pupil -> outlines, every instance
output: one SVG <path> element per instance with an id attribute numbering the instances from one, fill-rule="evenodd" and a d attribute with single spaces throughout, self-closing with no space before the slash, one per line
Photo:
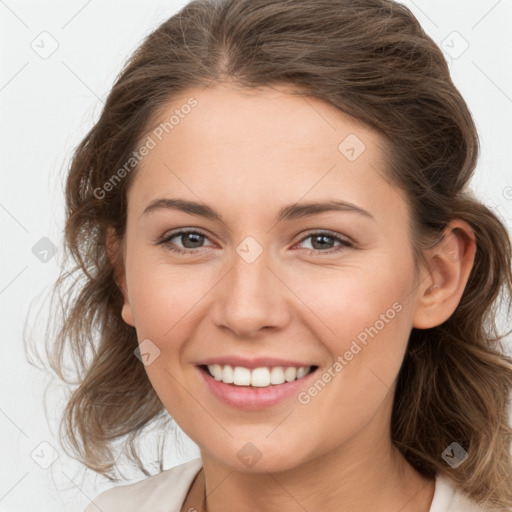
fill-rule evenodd
<path id="1" fill-rule="evenodd" d="M 197 246 L 198 245 L 187 246 L 187 242 L 191 241 L 189 237 L 195 238 L 195 240 L 192 240 L 192 244 L 196 243 L 200 245 L 204 236 L 200 234 L 190 233 L 187 234 L 182 236 L 182 240 L 183 244 L 186 248 L 196 248 Z"/>
<path id="2" fill-rule="evenodd" d="M 325 248 L 325 244 L 322 243 L 325 242 L 325 240 L 327 240 L 331 239 L 331 237 L 327 235 L 319 235 L 315 237 L 313 237 L 313 246 L 315 249 L 320 248 L 318 249 Z M 315 242 L 318 240 L 322 240 L 323 241 L 321 244 L 320 242 L 320 247 L 315 247 Z"/>

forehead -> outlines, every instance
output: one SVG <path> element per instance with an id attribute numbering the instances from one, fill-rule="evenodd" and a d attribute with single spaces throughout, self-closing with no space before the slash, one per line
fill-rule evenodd
<path id="1" fill-rule="evenodd" d="M 391 218 L 395 214 L 404 214 L 404 202 L 400 190 L 390 184 L 385 173 L 383 157 L 384 141 L 379 134 L 352 117 L 320 99 L 302 95 L 291 95 L 286 87 L 274 88 L 243 89 L 224 84 L 203 88 L 191 89 L 175 97 L 152 121 L 151 128 L 142 139 L 151 138 L 155 145 L 142 160 L 129 193 L 129 202 L 138 209 L 157 197 L 178 196 L 210 203 L 210 198 L 227 207 L 239 206 L 238 213 L 261 210 L 306 199 L 345 199 L 369 209 L 377 210 Z M 395 212 L 390 211 L 390 199 L 395 199 Z"/>
<path id="2" fill-rule="evenodd" d="M 379 136 L 359 121 L 326 102 L 319 99 L 299 93 L 286 86 L 261 87 L 252 89 L 236 87 L 228 84 L 220 84 L 215 86 L 191 89 L 175 97 L 153 120 L 153 130 L 159 142 L 179 138 L 183 142 L 200 137 L 210 155 L 212 148 L 210 142 L 219 142 L 242 149 L 246 151 L 264 149 L 278 150 L 280 145 L 289 150 L 309 153 L 314 150 L 331 151 L 336 158 L 340 157 L 338 145 L 344 136 L 351 134 L 376 146 L 383 144 Z M 188 107 L 193 102 L 195 107 Z"/>

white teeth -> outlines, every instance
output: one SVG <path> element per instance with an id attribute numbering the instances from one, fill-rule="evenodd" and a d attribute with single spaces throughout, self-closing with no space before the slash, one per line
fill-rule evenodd
<path id="1" fill-rule="evenodd" d="M 287 367 L 284 371 L 284 376 L 286 381 L 289 382 L 296 380 L 297 374 L 297 369 L 293 367 Z"/>
<path id="2" fill-rule="evenodd" d="M 270 385 L 270 372 L 268 368 L 262 367 L 264 368 L 257 368 L 252 370 L 251 375 L 251 385 L 257 387 L 266 387 Z"/>
<path id="3" fill-rule="evenodd" d="M 251 370 L 247 368 L 241 367 L 234 367 L 233 384 L 240 386 L 249 386 L 251 383 Z"/>
<path id="4" fill-rule="evenodd" d="M 214 365 L 213 366 L 213 370 L 212 372 L 215 379 L 219 381 L 222 380 L 223 372 L 222 368 L 220 365 L 216 364 Z"/>
<path id="5" fill-rule="evenodd" d="M 271 384 L 276 385 L 282 384 L 286 381 L 285 380 L 284 372 L 282 367 L 274 367 L 271 369 L 270 376 L 270 380 Z"/>
<path id="6" fill-rule="evenodd" d="M 226 365 L 223 367 L 222 380 L 225 383 L 230 384 L 234 382 L 234 373 L 233 369 L 230 365 Z"/>
<path id="7" fill-rule="evenodd" d="M 305 376 L 308 372 L 308 368 L 304 367 L 300 367 L 297 371 L 297 379 L 299 379 Z"/>
<path id="8" fill-rule="evenodd" d="M 216 364 L 207 366 L 212 377 L 227 384 L 232 384 L 240 386 L 267 387 L 271 385 L 278 385 L 298 379 L 302 378 L 311 372 L 311 367 L 274 367 L 270 368 L 266 367 L 261 367 L 251 370 L 247 368 L 238 366 L 233 368 L 231 365 L 223 365 Z"/>

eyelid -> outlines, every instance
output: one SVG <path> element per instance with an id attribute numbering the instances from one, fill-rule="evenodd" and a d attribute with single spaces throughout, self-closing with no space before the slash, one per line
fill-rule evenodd
<path id="1" fill-rule="evenodd" d="M 298 242 L 301 242 L 313 235 L 327 235 L 338 240 L 345 242 L 348 244 L 355 244 L 355 242 L 347 236 L 327 229 L 314 229 L 307 232 L 302 237 Z"/>
<path id="2" fill-rule="evenodd" d="M 345 249 L 355 248 L 355 242 L 345 235 L 326 229 L 317 228 L 304 233 L 300 239 L 293 246 L 301 243 L 315 235 L 320 236 L 326 236 L 331 238 L 340 243 L 337 247 L 329 248 L 325 250 L 319 249 L 302 249 L 317 254 L 322 254 L 329 255 Z M 172 238 L 191 233 L 200 235 L 211 242 L 209 235 L 205 233 L 202 229 L 193 227 L 187 227 L 185 228 L 177 228 L 163 235 L 156 244 L 159 245 L 164 245 L 171 251 L 185 255 L 189 255 L 200 254 L 205 249 L 211 246 L 205 246 L 191 249 L 187 248 L 175 247 L 169 242 Z"/>
<path id="3" fill-rule="evenodd" d="M 157 241 L 157 245 L 164 244 L 171 239 L 179 235 L 188 234 L 190 233 L 202 235 L 207 239 L 212 242 L 210 235 L 206 232 L 200 228 L 192 227 L 188 227 L 184 228 L 176 228 L 175 230 L 167 231 L 163 236 L 159 237 Z"/>
<path id="4" fill-rule="evenodd" d="M 176 228 L 176 229 L 166 233 L 158 239 L 158 243 L 165 243 L 165 241 L 179 234 L 190 233 L 197 233 L 202 235 L 209 239 L 211 238 L 208 233 L 204 232 L 201 228 L 191 227 L 185 228 Z M 355 242 L 345 235 L 342 235 L 336 232 L 327 229 L 323 229 L 313 229 L 306 232 L 298 241 L 299 242 L 303 241 L 307 238 L 315 234 L 323 234 L 331 236 L 342 240 L 348 243 L 353 243 Z"/>

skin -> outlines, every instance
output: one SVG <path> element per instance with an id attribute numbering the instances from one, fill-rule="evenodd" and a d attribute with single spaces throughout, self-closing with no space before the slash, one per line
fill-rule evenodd
<path id="1" fill-rule="evenodd" d="M 435 482 L 424 478 L 409 465 L 390 441 L 390 420 L 395 384 L 412 327 L 426 328 L 438 325 L 451 316 L 460 300 L 474 260 L 475 244 L 470 226 L 457 218 L 446 229 L 445 243 L 427 254 L 431 267 L 415 273 L 409 227 L 409 213 L 403 192 L 386 179 L 382 151 L 383 137 L 332 106 L 317 99 L 289 95 L 284 87 L 245 90 L 226 83 L 203 89 L 194 89 L 175 97 L 155 123 L 166 119 L 192 95 L 199 103 L 144 159 L 128 192 L 128 214 L 118 281 L 125 297 L 122 318 L 136 329 L 139 342 L 149 338 L 161 353 L 146 369 L 149 379 L 168 412 L 199 447 L 205 469 L 192 488 L 186 507 L 200 508 L 205 488 L 207 511 L 250 511 L 429 511 Z M 398 301 L 402 310 L 306 405 L 294 396 L 272 407 L 258 411 L 241 411 L 219 401 L 206 387 L 195 364 L 201 359 L 228 354 L 290 358 L 319 366 L 318 374 L 328 370 L 365 328 L 372 325 Z M 349 211 L 336 211 L 276 222 L 277 211 L 285 205 L 333 199 L 348 201 L 369 212 L 373 218 Z M 165 208 L 143 214 L 149 203 L 160 198 L 180 198 L 208 204 L 222 215 L 224 222 Z M 350 134 L 355 134 L 367 148 L 352 162 L 337 147 Z M 247 236 L 253 237 L 264 251 L 250 264 L 235 251 Z M 157 242 L 179 228 L 196 228 L 207 237 L 194 246 L 186 235 L 175 237 L 165 245 Z M 327 229 L 354 245 L 335 252 L 341 242 L 328 238 L 325 246 L 315 245 L 315 237 L 304 238 Z M 248 468 L 236 455 L 250 441 L 262 456 L 256 464 Z M 185 255 L 171 252 L 171 245 L 197 252 Z M 119 246 L 109 241 L 112 255 Z"/>

